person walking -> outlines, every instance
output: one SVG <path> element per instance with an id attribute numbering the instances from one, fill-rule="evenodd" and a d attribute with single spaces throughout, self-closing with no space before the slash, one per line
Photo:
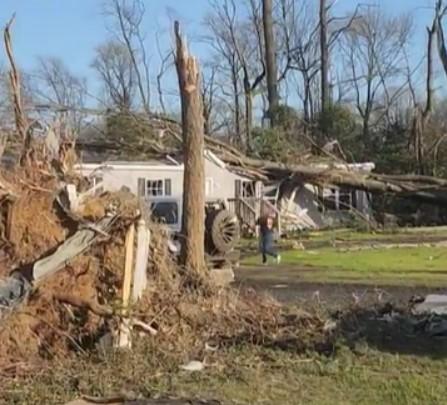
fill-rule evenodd
<path id="1" fill-rule="evenodd" d="M 260 249 L 262 256 L 262 262 L 265 266 L 268 261 L 268 255 L 276 259 L 277 264 L 279 264 L 281 260 L 281 256 L 277 252 L 274 247 L 274 221 L 273 216 L 267 215 L 258 219 L 258 224 L 260 228 Z"/>

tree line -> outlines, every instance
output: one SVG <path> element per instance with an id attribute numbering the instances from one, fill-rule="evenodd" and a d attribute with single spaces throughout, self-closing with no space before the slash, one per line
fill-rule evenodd
<path id="1" fill-rule="evenodd" d="M 446 77 L 436 75 L 438 66 L 447 73 L 447 51 L 445 45 L 443 24 L 447 9 L 444 0 L 433 0 L 431 20 L 426 22 L 425 38 L 418 38 L 413 14 L 403 11 L 397 15 L 387 13 L 377 2 L 371 5 L 360 3 L 348 13 L 339 16 L 334 0 L 210 0 L 200 27 L 200 35 L 195 39 L 206 51 L 206 57 L 201 60 L 202 100 L 205 133 L 222 138 L 250 155 L 281 161 L 297 161 L 308 153 L 345 159 L 349 161 L 375 160 L 381 172 L 447 175 L 446 99 L 442 90 Z M 172 47 L 163 47 L 160 34 L 148 37 L 146 23 L 149 11 L 142 0 L 108 0 L 103 7 L 105 22 L 109 35 L 107 40 L 97 46 L 91 65 L 100 86 L 99 93 L 90 89 L 86 80 L 73 74 L 60 58 L 39 58 L 35 71 L 23 73 L 24 100 L 35 107 L 58 109 L 66 114 L 77 129 L 81 129 L 87 105 L 97 104 L 99 109 L 125 113 L 179 115 L 179 106 L 169 102 L 171 82 L 175 79 L 174 53 Z M 158 54 L 152 56 L 148 51 L 151 41 Z M 1 98 L 0 109 L 7 104 L 6 96 Z M 424 47 L 415 50 L 415 44 L 424 43 Z"/>

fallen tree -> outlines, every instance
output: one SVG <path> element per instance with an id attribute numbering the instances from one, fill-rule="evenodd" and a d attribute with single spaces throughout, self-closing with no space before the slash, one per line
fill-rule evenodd
<path id="1" fill-rule="evenodd" d="M 214 137 L 205 136 L 205 147 L 212 152 L 234 170 L 260 180 L 276 182 L 290 182 L 298 184 L 307 183 L 323 187 L 347 187 L 374 193 L 389 193 L 399 196 L 436 204 L 445 204 L 447 200 L 447 179 L 414 174 L 394 175 L 381 174 L 351 170 L 345 162 L 326 152 L 323 165 L 320 160 L 316 161 L 314 156 L 308 155 L 298 158 L 296 162 L 290 161 L 286 163 L 267 161 L 259 157 L 247 156 L 236 148 Z M 86 142 L 78 141 L 78 150 L 96 150 L 100 152 L 108 152 L 143 157 L 153 157 L 169 155 L 173 157 L 182 155 L 181 125 L 172 119 L 153 114 L 148 117 L 133 115 L 134 120 L 149 127 L 154 135 L 151 139 L 146 136 L 139 137 L 131 142 L 120 139 L 109 138 L 94 142 Z"/>

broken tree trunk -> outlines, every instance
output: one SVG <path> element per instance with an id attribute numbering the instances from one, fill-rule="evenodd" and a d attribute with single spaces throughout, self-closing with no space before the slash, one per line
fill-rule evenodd
<path id="1" fill-rule="evenodd" d="M 14 21 L 14 15 L 4 28 L 4 43 L 7 55 L 10 65 L 10 70 L 9 75 L 12 99 L 12 102 L 14 109 L 16 128 L 18 134 L 23 145 L 20 160 L 22 167 L 25 163 L 29 152 L 31 148 L 31 136 L 27 119 L 23 110 L 21 92 L 21 87 L 20 76 L 15 61 L 12 48 L 11 36 L 10 29 Z"/>
<path id="2" fill-rule="evenodd" d="M 203 111 L 200 87 L 200 78 L 199 67 L 196 59 L 190 55 L 180 33 L 179 23 L 175 21 L 176 53 L 176 63 L 181 97 L 182 113 L 182 129 L 184 166 L 182 235 L 183 235 L 181 260 L 187 270 L 200 275 L 204 274 L 206 268 L 205 263 L 204 240 L 205 228 L 204 219 L 205 194 L 204 185 L 204 126 Z"/>

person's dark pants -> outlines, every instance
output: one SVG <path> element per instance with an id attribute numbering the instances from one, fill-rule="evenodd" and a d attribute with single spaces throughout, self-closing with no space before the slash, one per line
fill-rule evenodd
<path id="1" fill-rule="evenodd" d="M 273 235 L 266 235 L 261 237 L 261 247 L 262 259 L 264 264 L 267 263 L 268 256 L 270 256 L 274 258 L 278 258 L 278 254 L 274 248 L 273 237 Z"/>

